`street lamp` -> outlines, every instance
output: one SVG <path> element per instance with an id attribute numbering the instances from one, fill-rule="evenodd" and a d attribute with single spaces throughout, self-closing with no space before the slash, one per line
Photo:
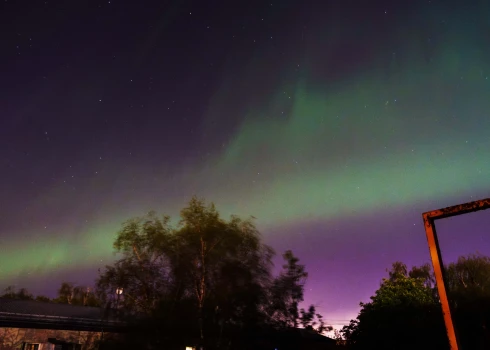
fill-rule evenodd
<path id="1" fill-rule="evenodd" d="M 119 287 L 117 288 L 116 289 L 116 296 L 117 294 L 116 301 L 116 307 L 117 309 L 119 305 L 119 301 L 120 297 L 123 293 L 123 288 Z"/>

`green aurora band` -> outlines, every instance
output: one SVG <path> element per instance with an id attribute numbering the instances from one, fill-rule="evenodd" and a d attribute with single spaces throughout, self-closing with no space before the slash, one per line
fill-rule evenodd
<path id="1" fill-rule="evenodd" d="M 268 229 L 309 220 L 325 220 L 408 206 L 427 201 L 440 201 L 460 195 L 482 197 L 488 193 L 490 174 L 490 116 L 490 60 L 468 40 L 463 40 L 473 33 L 467 28 L 465 35 L 449 33 L 430 63 L 425 62 L 420 47 L 410 41 L 407 45 L 410 56 L 401 63 L 394 57 L 387 67 L 374 64 L 372 69 L 328 86 L 317 81 L 309 60 L 314 50 L 310 42 L 302 67 L 306 69 L 293 84 L 277 83 L 275 94 L 266 103 L 250 108 L 224 147 L 199 164 L 188 164 L 155 188 L 155 195 L 148 194 L 142 199 L 136 194 L 129 198 L 130 205 L 120 210 L 118 192 L 127 174 L 122 171 L 119 179 L 111 179 L 110 199 L 96 205 L 100 210 L 87 225 L 73 229 L 77 235 L 64 236 L 63 231 L 70 230 L 69 221 L 50 227 L 50 234 L 33 232 L 29 241 L 13 233 L 11 242 L 3 242 L 0 260 L 0 279 L 7 279 L 26 272 L 40 274 L 77 267 L 98 268 L 111 259 L 114 235 L 123 220 L 151 209 L 174 215 L 194 193 L 215 202 L 225 217 L 232 213 L 257 216 L 259 227 L 267 237 Z M 218 125 L 225 116 L 222 106 L 236 88 L 262 64 L 256 57 L 245 71 L 232 79 L 226 79 L 211 101 L 205 120 L 210 131 L 218 134 L 219 130 L 208 125 Z M 57 188 L 52 188 L 35 200 L 41 202 L 55 200 Z M 104 184 L 95 180 L 86 192 L 103 188 Z M 140 175 L 140 182 L 146 181 L 144 175 Z"/>

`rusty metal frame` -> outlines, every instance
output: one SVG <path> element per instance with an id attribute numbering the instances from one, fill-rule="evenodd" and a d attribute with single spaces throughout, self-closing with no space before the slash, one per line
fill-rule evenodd
<path id="1" fill-rule="evenodd" d="M 422 214 L 433 267 L 439 296 L 440 300 L 450 347 L 451 350 L 458 350 L 459 348 L 453 322 L 449 303 L 447 295 L 447 283 L 445 277 L 443 262 L 437 236 L 435 224 L 435 220 L 437 220 L 487 209 L 490 209 L 490 198 L 480 200 L 427 212 Z"/>

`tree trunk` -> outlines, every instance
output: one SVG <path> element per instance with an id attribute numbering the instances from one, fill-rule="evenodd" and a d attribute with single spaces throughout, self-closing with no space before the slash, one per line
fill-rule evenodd
<path id="1" fill-rule="evenodd" d="M 205 253 L 206 245 L 202 237 L 200 238 L 201 246 L 200 259 L 201 269 L 200 280 L 198 294 L 198 308 L 199 328 L 200 334 L 201 350 L 204 342 L 203 321 L 203 307 L 206 290 L 206 284 L 205 286 L 206 278 Z"/>

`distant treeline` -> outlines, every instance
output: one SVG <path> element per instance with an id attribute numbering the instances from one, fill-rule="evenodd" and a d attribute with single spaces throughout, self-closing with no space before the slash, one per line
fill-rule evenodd
<path id="1" fill-rule="evenodd" d="M 18 289 L 14 286 L 10 286 L 5 289 L 3 294 L 0 297 L 5 298 L 27 300 L 35 300 L 43 302 L 51 302 L 68 304 L 90 306 L 102 306 L 95 293 L 94 288 L 86 286 L 78 286 L 68 282 L 62 282 L 57 292 L 57 298 L 52 298 L 42 295 L 35 296 L 25 288 Z"/>

